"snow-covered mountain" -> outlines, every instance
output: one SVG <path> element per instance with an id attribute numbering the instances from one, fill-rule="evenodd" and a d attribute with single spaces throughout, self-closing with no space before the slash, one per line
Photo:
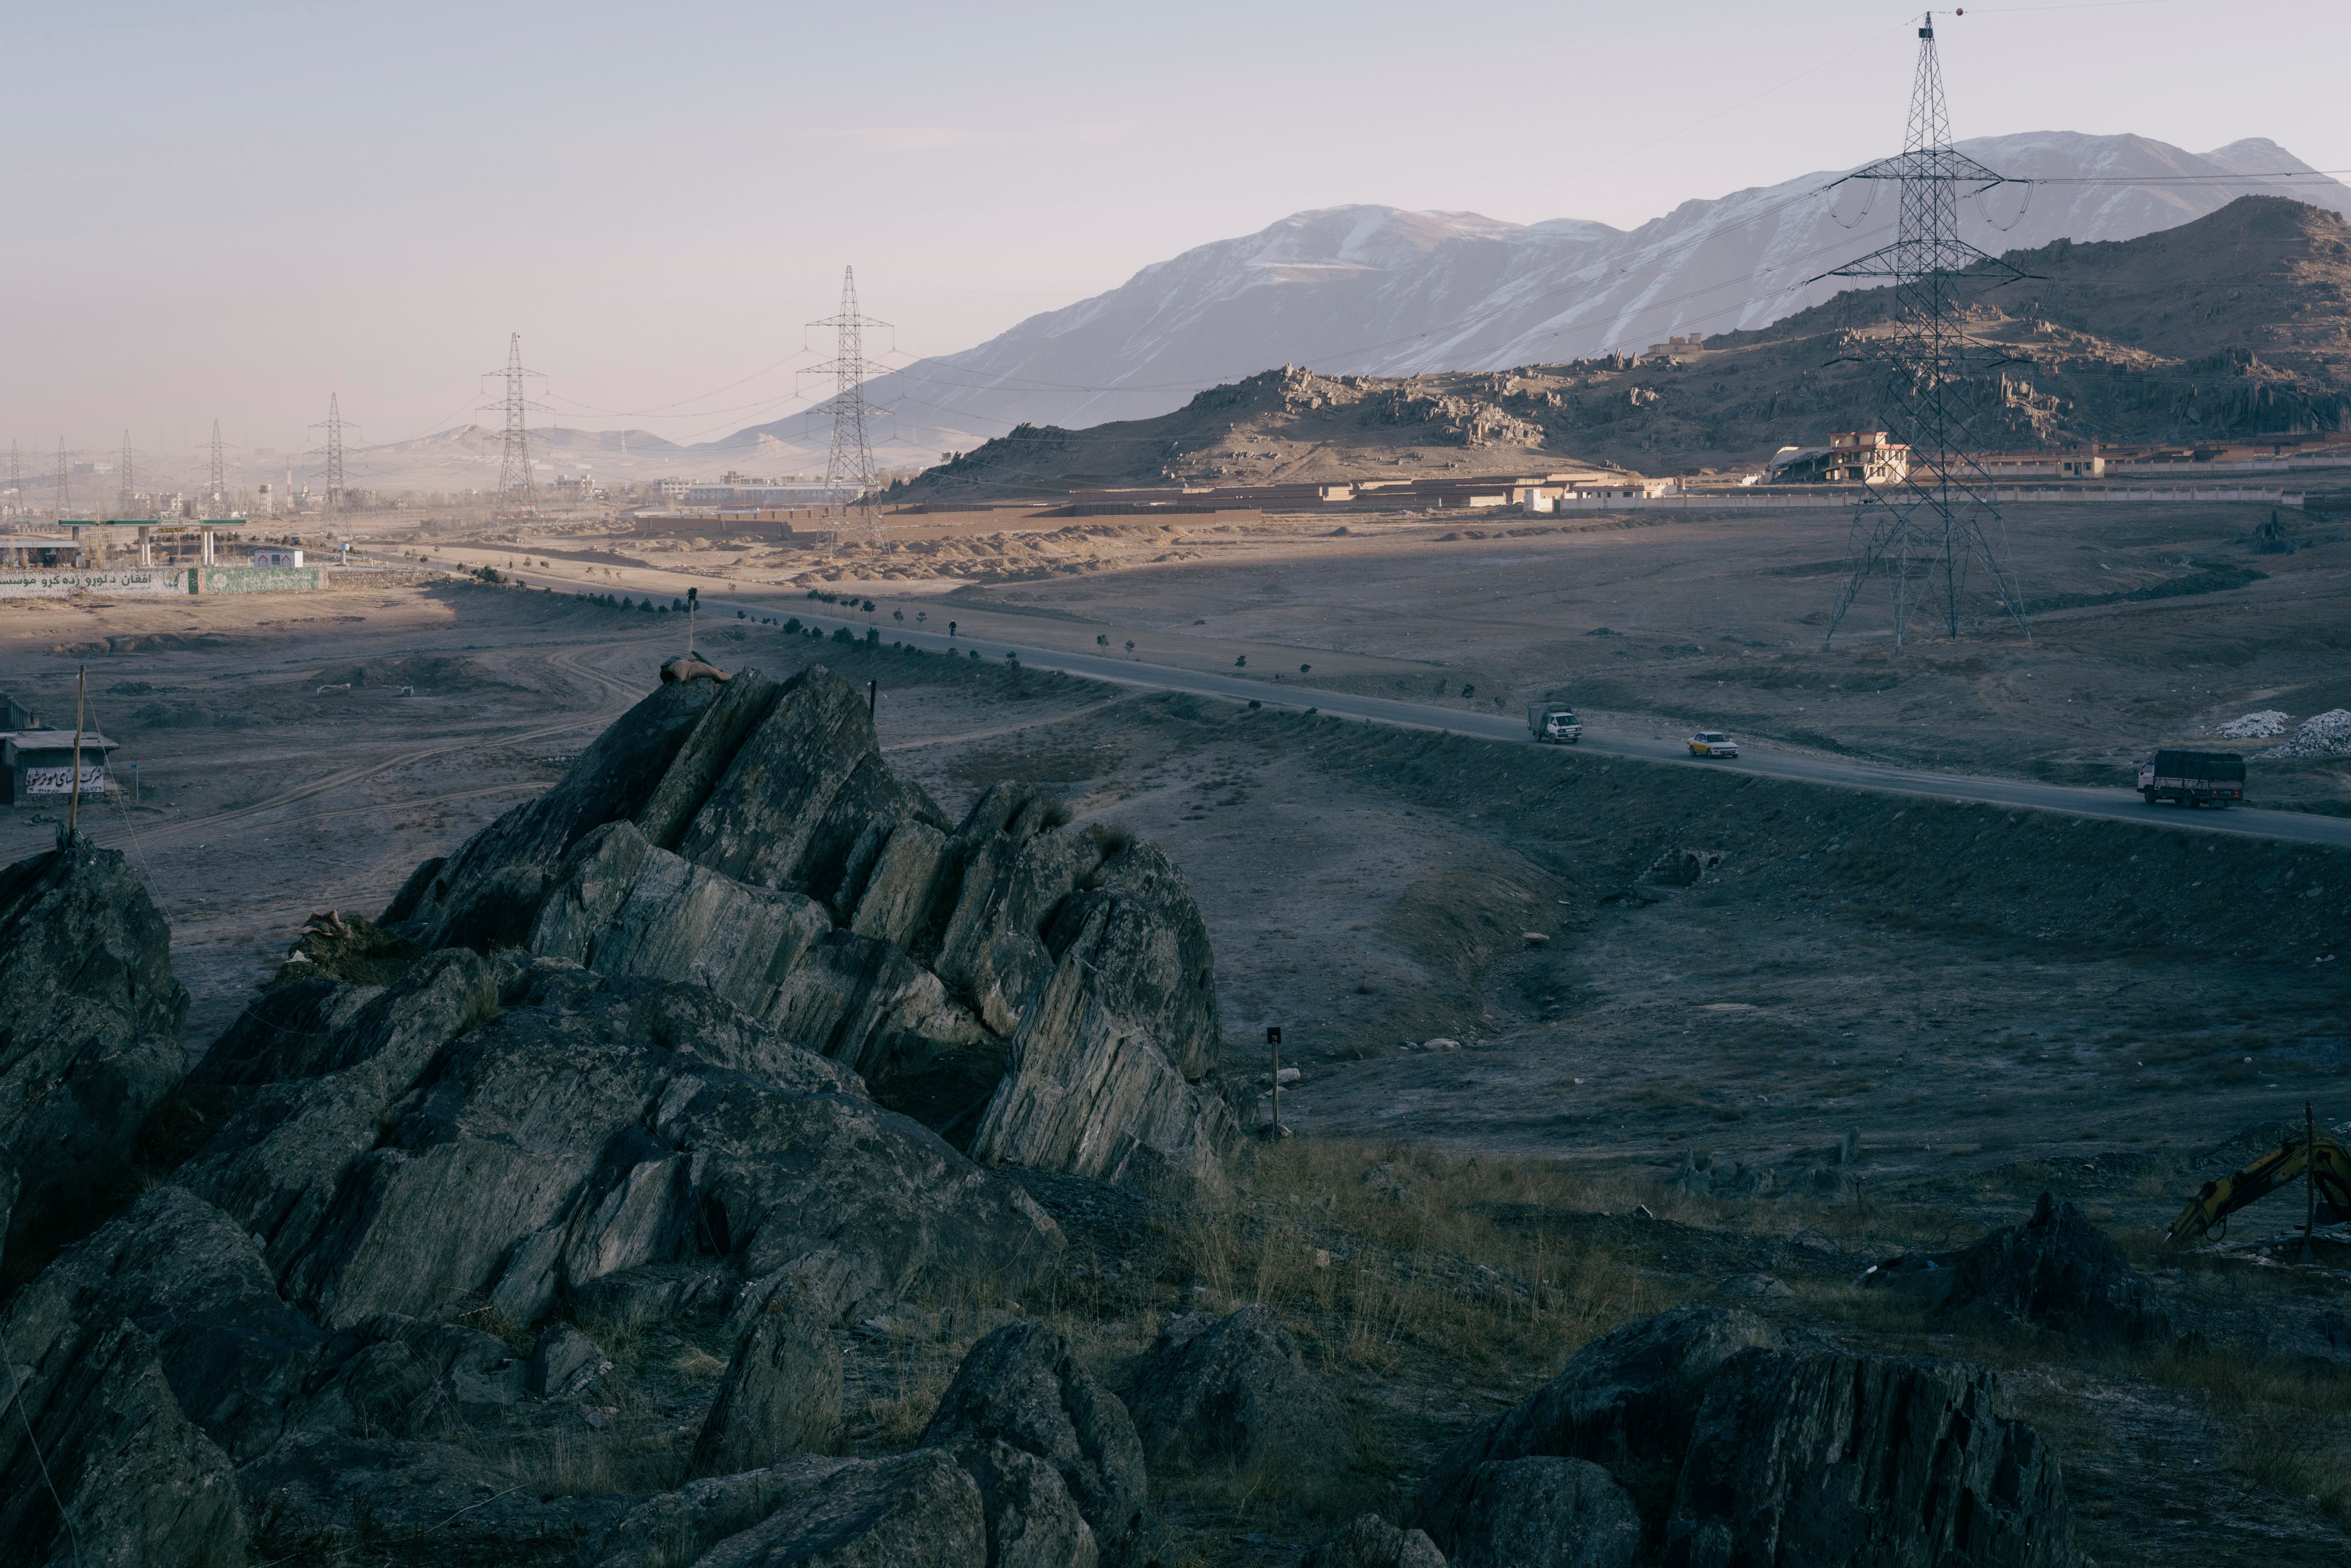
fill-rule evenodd
<path id="1" fill-rule="evenodd" d="M 1642 349 L 1679 334 L 1759 327 L 1853 285 L 1813 278 L 1890 240 L 1895 191 L 1853 183 L 1826 193 L 1835 171 L 1684 204 L 1630 232 L 1574 219 L 1519 225 L 1474 214 L 1355 205 L 1298 213 L 1250 235 L 1215 242 L 1145 267 L 1115 290 L 1027 320 L 977 348 L 918 362 L 868 384 L 868 398 L 894 410 L 898 433 L 934 447 L 967 446 L 1025 420 L 1074 426 L 1166 413 L 1203 388 L 1289 361 L 1326 371 L 1382 373 L 1497 368 Z M 1963 206 L 1964 238 L 1993 254 L 2057 240 L 2124 240 L 2193 220 L 2246 193 L 2283 194 L 2351 214 L 2351 189 L 2314 172 L 2272 141 L 2252 138 L 2199 155 L 2145 138 L 2050 131 L 1978 139 L 1960 147 L 2002 174 L 2048 183 L 2000 188 Z M 729 447 L 763 433 L 805 437 L 804 415 L 714 443 Z"/>

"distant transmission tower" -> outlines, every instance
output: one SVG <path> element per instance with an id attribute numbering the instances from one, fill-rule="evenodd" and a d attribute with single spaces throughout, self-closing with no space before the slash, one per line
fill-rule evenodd
<path id="1" fill-rule="evenodd" d="M 205 516 L 217 517 L 225 515 L 227 506 L 221 433 L 218 420 L 214 420 L 212 431 L 209 481 Z M 330 396 L 330 408 L 334 402 Z"/>
<path id="2" fill-rule="evenodd" d="M 827 506 L 841 509 L 844 520 L 832 530 L 836 545 L 850 532 L 845 513 L 853 507 L 859 515 L 854 531 L 871 546 L 886 542 L 887 526 L 877 507 L 883 483 L 872 455 L 868 431 L 869 406 L 863 397 L 862 382 L 869 376 L 885 371 L 889 367 L 862 357 L 862 329 L 890 324 L 859 314 L 852 268 L 845 267 L 841 311 L 834 317 L 810 323 L 810 328 L 831 327 L 836 329 L 836 357 L 802 373 L 833 375 L 836 392 L 827 405 L 832 419 L 831 439 L 825 480 Z"/>
<path id="3" fill-rule="evenodd" d="M 125 429 L 121 454 L 117 513 L 118 517 L 130 517 L 136 508 L 136 495 L 132 452 L 130 432 Z"/>
<path id="4" fill-rule="evenodd" d="M 353 422 L 347 422 L 340 415 L 339 394 L 330 393 L 329 413 L 326 421 L 309 427 L 326 431 L 324 444 L 313 454 L 322 456 L 327 513 L 331 517 L 342 511 L 345 497 L 344 433 L 346 429 L 357 427 Z"/>
<path id="5" fill-rule="evenodd" d="M 59 519 L 66 518 L 70 508 L 69 476 L 69 463 L 60 436 L 57 457 L 55 484 L 56 489 L 56 513 Z"/>
<path id="6" fill-rule="evenodd" d="M 519 350 L 519 333 L 510 334 L 509 358 L 504 371 L 507 393 L 499 402 L 483 406 L 486 410 L 502 410 L 505 416 L 499 491 L 499 509 L 509 512 L 536 512 L 536 494 L 528 446 L 526 414 L 530 410 L 545 411 L 544 406 L 529 402 L 524 393 L 527 377 L 541 374 L 523 368 Z"/>
<path id="7" fill-rule="evenodd" d="M 20 510 L 26 510 L 22 482 L 21 456 L 18 441 L 12 438 L 9 464 L 9 483 L 16 507 Z"/>
<path id="8" fill-rule="evenodd" d="M 1894 298 L 1891 332 L 1875 346 L 1886 374 L 1877 413 L 1891 439 L 1909 446 L 1906 476 L 1865 487 L 1849 534 L 1845 575 L 1830 616 L 1824 647 L 1870 577 L 1882 571 L 1890 584 L 1895 646 L 1902 648 L 1912 614 L 1924 603 L 1939 607 L 1948 636 L 1958 637 L 1968 572 L 1978 562 L 1990 574 L 2001 608 L 2031 637 L 2001 518 L 1965 421 L 1970 377 L 1990 358 L 1966 337 L 1958 273 L 1976 267 L 1974 283 L 2017 280 L 2027 276 L 1958 237 L 1959 200 L 2011 181 L 1952 147 L 1930 11 L 1923 22 L 1904 152 L 1858 169 L 1840 181 L 1896 181 L 1900 194 L 1896 243 L 1821 277 L 1891 278 Z"/>

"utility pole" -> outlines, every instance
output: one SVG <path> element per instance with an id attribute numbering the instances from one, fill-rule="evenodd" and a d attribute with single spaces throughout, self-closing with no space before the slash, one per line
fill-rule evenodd
<path id="1" fill-rule="evenodd" d="M 2011 181 L 1952 147 L 1931 11 L 1918 30 L 1919 48 L 1903 153 L 1865 166 L 1839 181 L 1896 181 L 1900 193 L 1896 243 L 1817 277 L 1874 277 L 1893 281 L 1892 330 L 1874 347 L 1884 373 L 1877 416 L 1892 442 L 1907 445 L 1907 466 L 1865 488 L 1849 532 L 1844 580 L 1829 615 L 1825 647 L 1869 577 L 1883 572 L 1891 589 L 1895 647 L 1901 650 L 1914 611 L 1938 599 L 1947 635 L 1957 638 L 1969 570 L 1980 564 L 2002 611 L 2030 640 L 2023 602 L 1989 474 L 1980 465 L 1966 418 L 1971 379 L 1989 370 L 1993 355 L 1968 336 L 1959 273 L 1971 269 L 1974 288 L 2022 280 L 2029 276 L 1958 237 L 1959 200 Z"/>
<path id="2" fill-rule="evenodd" d="M 219 421 L 213 421 L 210 456 L 209 486 L 206 503 L 206 515 L 214 517 L 224 516 L 227 508 L 222 440 Z M 330 409 L 334 402 L 330 396 Z"/>
<path id="3" fill-rule="evenodd" d="M 510 335 L 509 357 L 504 371 L 506 392 L 502 401 L 482 407 L 505 413 L 499 492 L 501 512 L 533 513 L 536 509 L 536 495 L 528 447 L 526 413 L 533 409 L 544 412 L 544 406 L 528 402 L 525 394 L 526 378 L 540 373 L 525 369 L 521 362 L 518 332 Z"/>
<path id="4" fill-rule="evenodd" d="M 837 546 L 850 530 L 845 513 L 853 505 L 860 516 L 854 531 L 873 547 L 886 542 L 887 528 L 876 507 L 882 485 L 870 445 L 868 425 L 869 407 L 862 395 L 862 382 L 889 367 L 862 357 L 862 330 L 869 327 L 887 328 L 890 324 L 860 315 L 852 267 L 845 267 L 841 308 L 835 317 L 810 323 L 810 328 L 831 327 L 836 332 L 835 357 L 800 373 L 833 375 L 835 394 L 821 412 L 830 411 L 833 422 L 825 483 L 828 507 L 836 510 L 833 540 Z"/>

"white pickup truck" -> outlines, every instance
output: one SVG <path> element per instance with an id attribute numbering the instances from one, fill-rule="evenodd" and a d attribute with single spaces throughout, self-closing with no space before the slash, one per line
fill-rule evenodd
<path id="1" fill-rule="evenodd" d="M 1555 704 L 1537 704 L 1529 706 L 1527 716 L 1530 731 L 1538 744 L 1575 743 L 1580 740 L 1583 727 L 1573 711 L 1565 706 Z"/>

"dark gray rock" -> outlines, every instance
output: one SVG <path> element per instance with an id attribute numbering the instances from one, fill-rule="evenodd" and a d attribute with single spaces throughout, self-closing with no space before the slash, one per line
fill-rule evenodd
<path id="1" fill-rule="evenodd" d="M 1041 1459 L 1060 1476 L 1106 1561 L 1121 1562 L 1137 1532 L 1147 1500 L 1148 1484 L 1141 1445 L 1125 1406 L 1086 1373 L 1065 1339 L 1040 1325 L 1021 1322 L 983 1337 L 967 1354 L 922 1437 L 922 1447 L 976 1455 L 998 1440 Z"/>
<path id="2" fill-rule="evenodd" d="M 671 1568 L 697 1560 L 717 1542 L 748 1530 L 785 1505 L 801 1500 L 831 1475 L 859 1461 L 809 1454 L 785 1464 L 737 1475 L 701 1479 L 633 1503 L 611 1528 L 591 1541 L 577 1558 L 580 1568 Z"/>
<path id="3" fill-rule="evenodd" d="M 322 1432 L 290 1433 L 266 1455 L 241 1469 L 236 1479 L 252 1528 L 252 1561 L 359 1562 L 380 1560 L 387 1543 L 397 1543 L 396 1562 L 419 1568 L 570 1568 L 584 1543 L 608 1534 L 641 1497 L 574 1495 L 517 1483 L 504 1456 L 486 1458 L 464 1446 L 377 1437 L 355 1438 Z"/>
<path id="4" fill-rule="evenodd" d="M 777 1302 L 761 1313 L 739 1342 L 694 1448 L 695 1469 L 705 1474 L 732 1474 L 775 1465 L 802 1454 L 829 1451 L 840 1437 L 843 1385 L 842 1355 L 821 1322 Z"/>
<path id="5" fill-rule="evenodd" d="M 2120 1248 L 2070 1203 L 2057 1203 L 2044 1191 L 2032 1218 L 2022 1224 L 1994 1230 L 1953 1260 L 1950 1280 L 1941 1287 L 1940 1311 L 1972 1309 L 2001 1320 L 2032 1325 L 2094 1343 L 2137 1344 L 2167 1343 L 2171 1337 L 2170 1317 Z"/>
<path id="6" fill-rule="evenodd" d="M 1473 1473 L 1445 1547 L 1453 1568 L 1628 1568 L 1640 1553 L 1644 1537 L 1642 1522 L 1630 1499 L 1604 1469 L 1582 1459 L 1534 1458 L 1485 1463 Z"/>
<path id="7" fill-rule="evenodd" d="M 1699 1405 L 1715 1375 L 1734 1354 L 1751 1346 L 1778 1344 L 1780 1335 L 1764 1321 L 1743 1310 L 1700 1304 L 1681 1307 L 1621 1326 L 1590 1343 L 1569 1362 L 1559 1376 L 1514 1407 L 1473 1429 L 1442 1456 L 1422 1490 L 1418 1520 L 1439 1544 L 1450 1540 L 1480 1467 L 1492 1461 L 1544 1457 L 1580 1458 L 1601 1465 L 1625 1487 L 1646 1519 L 1661 1519 L 1670 1501 Z"/>
<path id="8" fill-rule="evenodd" d="M 523 1397 L 528 1385 L 529 1364 L 502 1341 L 458 1324 L 381 1314 L 333 1335 L 307 1380 L 302 1396 L 287 1406 L 287 1429 L 361 1437 L 386 1435 L 439 1441 L 461 1440 L 469 1426 L 494 1422 Z"/>
<path id="9" fill-rule="evenodd" d="M 1304 1366 L 1294 1339 L 1269 1306 L 1253 1303 L 1220 1319 L 1194 1315 L 1174 1319 L 1164 1327 L 1136 1375 L 1129 1405 L 1149 1464 L 1228 1464 L 1243 1471 L 1277 1470 L 1289 1477 L 1322 1475 L 1344 1467 L 1352 1456 L 1351 1425 L 1337 1401 Z"/>
<path id="10" fill-rule="evenodd" d="M 1042 1458 L 996 1438 L 984 1445 L 970 1442 L 955 1449 L 956 1458 L 979 1488 L 986 1524 L 987 1568 L 1096 1568 L 1101 1557 L 1092 1531 L 1057 1471 Z"/>
<path id="11" fill-rule="evenodd" d="M 1087 889 L 1062 901 L 1046 935 L 1053 968 L 1030 989 L 1012 1039 L 1012 1068 L 998 1087 L 971 1145 L 975 1158 L 1149 1186 L 1213 1192 L 1224 1186 L 1224 1166 L 1240 1134 L 1222 1099 L 1195 1080 L 1215 1058 L 1215 1000 L 1206 930 L 1173 864 L 1153 847 L 1137 842 L 1094 868 Z"/>
<path id="12" fill-rule="evenodd" d="M 2026 1424 L 2000 1414 L 1992 1373 L 1963 1363 L 1851 1354 L 1749 1350 L 1718 1368 L 1697 1417 L 1667 1522 L 1664 1562 L 1675 1568 L 1729 1568 L 1800 1563 L 1810 1568 L 2067 1568 L 2075 1561 L 2071 1514 L 2057 1462 Z"/>
<path id="13" fill-rule="evenodd" d="M 1447 1568 L 1447 1559 L 1425 1532 L 1416 1529 L 1403 1531 L 1380 1516 L 1369 1513 L 1361 1515 L 1317 1545 L 1305 1560 L 1305 1568 Z"/>
<path id="14" fill-rule="evenodd" d="M 862 1100 L 853 1073 L 799 1048 L 702 988 L 613 980 L 544 959 L 517 968 L 502 985 L 507 1010 L 443 1047 L 418 1087 L 389 1104 L 369 1062 L 297 1086 L 271 1085 L 191 1167 L 186 1180 L 261 1231 L 285 1291 L 331 1329 L 384 1312 L 421 1319 L 486 1300 L 512 1322 L 528 1323 L 599 1279 L 702 1256 L 755 1284 L 754 1309 L 789 1278 L 821 1296 L 826 1315 L 882 1311 L 930 1269 L 1026 1268 L 1059 1247 L 1058 1229 L 1018 1188 L 972 1165 L 923 1127 Z"/>
<path id="15" fill-rule="evenodd" d="M 861 1099 L 778 1090 L 755 1078 L 710 1067 L 689 1066 L 671 1079 L 653 1120 L 652 1132 L 691 1162 L 693 1213 L 708 1243 L 747 1278 L 744 1306 L 756 1311 L 786 1288 L 824 1321 L 860 1321 L 893 1304 L 927 1273 L 969 1272 L 1022 1279 L 1064 1245 L 1058 1227 L 1019 1187 L 974 1165 L 922 1125 Z"/>
<path id="16" fill-rule="evenodd" d="M 538 1337 L 528 1364 L 527 1391 L 540 1399 L 560 1399 L 573 1395 L 612 1364 L 594 1340 L 570 1324 L 555 1324 L 543 1331 Z"/>
<path id="17" fill-rule="evenodd" d="M 548 892 L 550 876 L 581 838 L 603 824 L 633 817 L 653 799 L 665 774 L 723 688 L 706 681 L 662 685 L 598 737 L 554 789 L 508 811 L 452 854 L 431 876 L 404 889 L 378 922 L 413 936 L 426 949 L 462 945 L 481 951 L 517 945 L 527 937 Z"/>
<path id="18" fill-rule="evenodd" d="M 842 894 L 857 841 L 877 821 L 917 821 L 944 831 L 946 820 L 920 790 L 894 780 L 881 758 L 862 693 L 820 665 L 789 679 L 758 724 L 745 736 L 706 800 L 677 839 L 677 852 L 696 864 L 755 886 L 803 893 L 831 904 Z"/>
<path id="19" fill-rule="evenodd" d="M 119 852 L 85 847 L 35 856 L 0 871 L 0 1102 L 11 1108 L 0 1129 L 0 1164 L 15 1168 L 18 1185 L 0 1251 L 12 1277 L 26 1278 L 63 1243 L 94 1225 L 119 1196 L 143 1121 L 160 1105 L 185 1070 L 176 1033 L 189 999 L 171 969 L 169 928 Z"/>
<path id="20" fill-rule="evenodd" d="M 125 1568 L 164 1563 L 206 1568 L 244 1568 L 247 1531 L 229 1458 L 186 1417 L 166 1378 L 154 1339 L 126 1320 L 90 1325 L 72 1363 L 43 1384 L 32 1428 L 39 1439 L 37 1460 L 23 1421 L 9 1422 L 8 1458 L 0 1474 L 0 1547 L 13 1562 L 102 1564 Z"/>
<path id="21" fill-rule="evenodd" d="M 759 1524 L 720 1543 L 698 1560 L 697 1568 L 984 1568 L 987 1559 L 985 1519 L 977 1484 L 948 1455 L 919 1450 L 892 1458 L 845 1462 L 811 1490 L 780 1507 Z"/>
<path id="22" fill-rule="evenodd" d="M 25 1409 L 47 1410 L 101 1335 L 128 1321 L 144 1336 L 181 1411 L 230 1458 L 242 1461 L 276 1442 L 285 1425 L 285 1407 L 300 1391 L 326 1350 L 329 1338 L 280 1300 L 260 1248 L 232 1218 L 179 1188 L 152 1190 L 90 1236 L 68 1249 L 9 1301 L 0 1333 L 19 1375 Z M 22 1423 L 0 1424 L 0 1453 L 9 1454 L 6 1484 L 37 1482 L 37 1465 L 23 1444 Z"/>
<path id="23" fill-rule="evenodd" d="M 569 1288 L 566 1297 L 575 1318 L 627 1328 L 659 1323 L 715 1321 L 726 1317 L 741 1281 L 729 1268 L 716 1260 L 695 1258 L 674 1262 L 654 1263 L 599 1276 Z"/>

